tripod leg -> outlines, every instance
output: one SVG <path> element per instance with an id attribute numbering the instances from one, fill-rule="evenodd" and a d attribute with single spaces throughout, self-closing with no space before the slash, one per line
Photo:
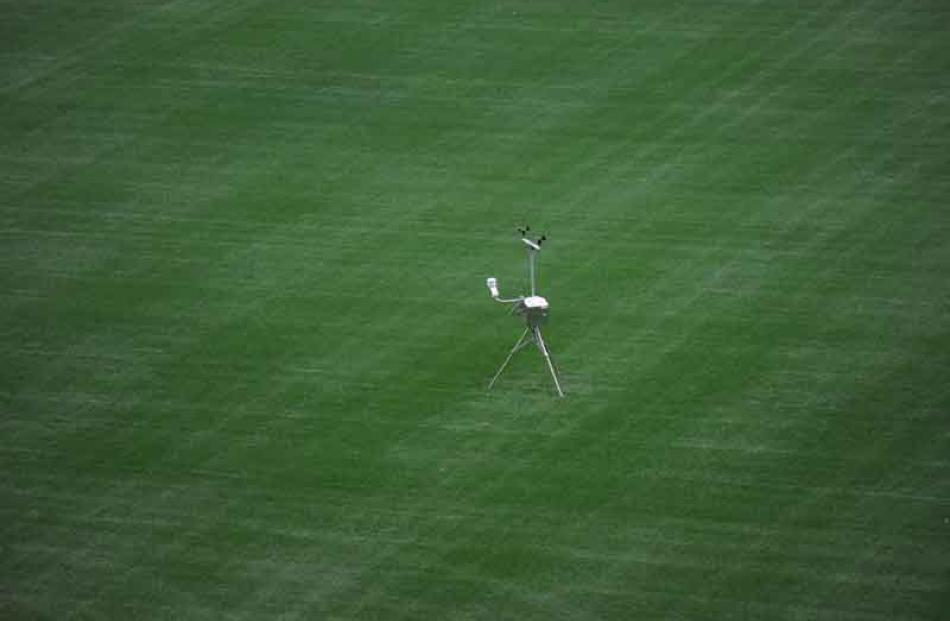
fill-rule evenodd
<path id="1" fill-rule="evenodd" d="M 489 385 L 488 390 L 491 390 L 496 381 L 507 366 L 515 353 L 525 346 L 524 345 L 529 342 L 525 340 L 531 329 L 526 329 L 510 352 L 505 360 L 494 376 Z"/>
<path id="2" fill-rule="evenodd" d="M 557 372 L 554 366 L 541 334 L 540 327 L 534 327 L 534 334 L 535 340 L 545 359 L 551 375 L 553 379 L 558 393 L 560 397 L 564 397 L 560 384 Z"/>

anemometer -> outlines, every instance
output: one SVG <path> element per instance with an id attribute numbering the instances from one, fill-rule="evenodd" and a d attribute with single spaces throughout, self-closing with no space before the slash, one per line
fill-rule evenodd
<path id="1" fill-rule="evenodd" d="M 537 293 L 536 272 L 536 260 L 546 239 L 544 235 L 532 241 L 528 236 L 531 227 L 525 226 L 518 229 L 527 252 L 527 265 L 530 290 L 530 295 L 504 299 L 499 292 L 497 279 L 493 277 L 487 278 L 486 283 L 492 298 L 499 303 L 511 305 L 512 311 L 524 317 L 526 328 L 489 384 L 490 391 L 515 354 L 528 345 L 535 344 L 543 355 L 559 396 L 564 397 L 559 380 L 559 376 L 541 333 L 541 326 L 547 319 L 549 307 L 548 301 Z"/>

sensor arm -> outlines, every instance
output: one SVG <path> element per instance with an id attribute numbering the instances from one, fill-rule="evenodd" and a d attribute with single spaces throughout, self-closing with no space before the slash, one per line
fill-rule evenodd
<path id="1" fill-rule="evenodd" d="M 494 300 L 500 303 L 509 304 L 516 304 L 521 302 L 526 298 L 522 297 L 508 299 L 504 299 L 499 297 L 495 297 Z"/>
<path id="2" fill-rule="evenodd" d="M 500 297 L 497 283 L 497 279 L 493 277 L 486 278 L 486 284 L 490 292 L 492 299 L 500 303 L 511 304 L 515 304 L 521 302 L 524 298 L 523 296 L 516 298 L 507 299 Z"/>

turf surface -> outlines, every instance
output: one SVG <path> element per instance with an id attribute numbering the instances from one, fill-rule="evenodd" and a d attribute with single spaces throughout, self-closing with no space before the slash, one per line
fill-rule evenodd
<path id="1" fill-rule="evenodd" d="M 950 238 L 950 6 L 937 0 L 585 2 L 2 0 L 0 37 L 0 617 L 16 619 L 112 618 L 163 619 L 939 619 L 950 607 Z M 523 256 L 512 233 L 524 221 L 549 232 L 541 282 L 554 310 L 546 334 L 563 373 L 568 399 L 557 400 L 537 354 L 523 352 L 492 394 L 484 386 L 519 333 L 518 323 L 488 301 L 483 278 L 493 274 L 510 293 L 523 281 Z"/>

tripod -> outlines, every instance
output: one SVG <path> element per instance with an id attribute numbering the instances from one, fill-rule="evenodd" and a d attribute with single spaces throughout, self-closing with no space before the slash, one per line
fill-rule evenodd
<path id="1" fill-rule="evenodd" d="M 536 319 L 531 318 L 533 313 L 526 312 L 528 325 L 489 384 L 490 391 L 495 383 L 516 353 L 525 347 L 533 343 L 538 347 L 545 360 L 559 396 L 564 397 L 560 384 L 559 377 L 541 333 L 540 324 L 546 314 L 541 315 Z"/>
<path id="2" fill-rule="evenodd" d="M 532 343 L 537 346 L 545 360 L 559 396 L 564 397 L 558 373 L 542 336 L 541 325 L 547 318 L 549 304 L 545 298 L 537 295 L 535 260 L 546 237 L 545 235 L 534 241 L 527 238 L 528 226 L 518 230 L 522 236 L 521 240 L 526 247 L 528 255 L 527 265 L 531 295 L 508 299 L 500 297 L 497 280 L 492 277 L 486 280 L 492 299 L 500 303 L 513 305 L 513 311 L 524 316 L 527 326 L 524 331 L 491 381 L 488 388 L 490 390 L 516 353 Z"/>

